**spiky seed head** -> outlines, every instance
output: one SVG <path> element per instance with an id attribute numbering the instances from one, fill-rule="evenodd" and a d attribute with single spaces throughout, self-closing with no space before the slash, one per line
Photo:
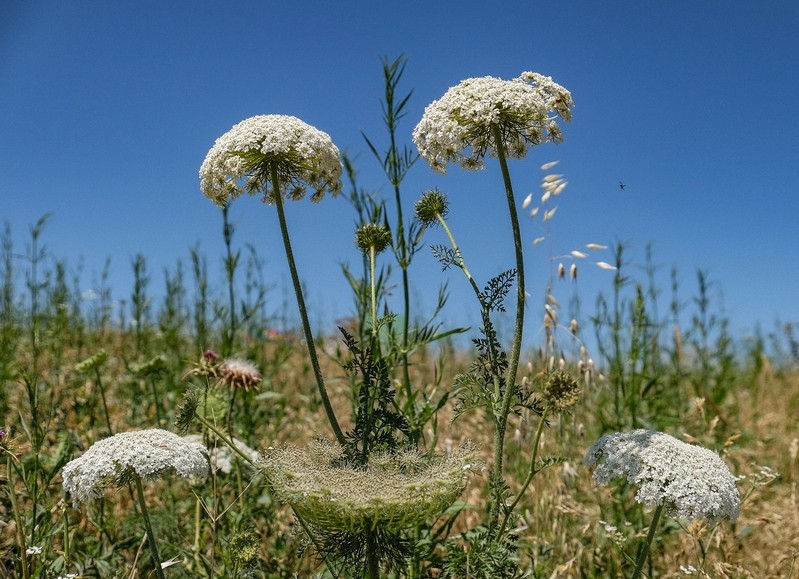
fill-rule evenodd
<path id="1" fill-rule="evenodd" d="M 411 450 L 372 454 L 366 467 L 354 467 L 342 463 L 345 454 L 339 445 L 323 440 L 315 440 L 305 448 L 287 447 L 266 449 L 261 465 L 277 498 L 291 505 L 298 514 L 309 523 L 326 530 L 359 533 L 367 529 L 381 529 L 385 531 L 400 531 L 412 528 L 440 514 L 461 494 L 475 464 L 475 448 L 471 443 L 444 456 L 430 458 L 426 454 Z"/>
<path id="2" fill-rule="evenodd" d="M 156 377 L 168 369 L 167 358 L 163 355 L 160 354 L 155 356 L 143 363 L 139 364 L 132 364 L 131 368 L 134 374 L 139 378 Z"/>
<path id="3" fill-rule="evenodd" d="M 547 376 L 543 389 L 543 396 L 554 409 L 563 410 L 571 407 L 575 405 L 579 399 L 580 389 L 578 381 L 572 375 L 561 368 Z"/>
<path id="4" fill-rule="evenodd" d="M 86 373 L 94 371 L 100 368 L 109 358 L 108 352 L 102 348 L 92 356 L 80 362 L 75 365 L 75 372 Z"/>
<path id="5" fill-rule="evenodd" d="M 361 251 L 367 254 L 372 250 L 377 254 L 381 253 L 390 245 L 392 240 L 390 231 L 386 226 L 372 223 L 359 226 L 356 231 L 356 244 Z"/>
<path id="6" fill-rule="evenodd" d="M 441 192 L 437 189 L 431 189 L 424 194 L 415 204 L 415 213 L 417 218 L 425 225 L 430 225 L 438 223 L 438 218 L 445 218 L 448 212 L 448 201 L 446 195 Z"/>

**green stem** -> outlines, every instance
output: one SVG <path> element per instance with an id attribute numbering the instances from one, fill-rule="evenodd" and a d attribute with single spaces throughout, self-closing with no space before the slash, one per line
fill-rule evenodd
<path id="1" fill-rule="evenodd" d="M 135 482 L 139 505 L 144 523 L 148 541 L 150 548 L 153 564 L 155 568 L 156 574 L 159 579 L 165 579 L 165 578 L 154 534 L 152 528 L 144 496 L 141 479 L 138 474 L 134 474 Z"/>
<path id="2" fill-rule="evenodd" d="M 309 356 L 316 380 L 323 406 L 337 441 L 342 445 L 346 445 L 346 440 L 337 420 L 330 401 L 324 382 L 316 351 L 314 339 L 310 326 L 301 286 L 293 255 L 284 212 L 282 195 L 279 188 L 279 179 L 276 165 L 272 164 L 270 168 L 271 173 L 270 177 L 273 189 L 273 195 L 278 214 L 281 232 L 300 315 Z"/>
<path id="3" fill-rule="evenodd" d="M 534 439 L 533 446 L 533 451 L 530 462 L 530 467 L 528 473 L 522 486 L 511 505 L 505 509 L 504 517 L 497 536 L 501 537 L 505 530 L 510 517 L 519 502 L 524 495 L 533 478 L 539 471 L 535 466 L 539 449 L 540 440 L 550 407 L 547 406 L 540 418 Z"/>
<path id="4" fill-rule="evenodd" d="M 223 340 L 223 356 L 229 356 L 233 350 L 234 337 L 236 332 L 234 281 L 235 271 L 237 264 L 237 257 L 233 257 L 232 246 L 232 237 L 233 231 L 228 218 L 229 203 L 222 208 L 223 216 L 223 235 L 226 248 L 226 256 L 225 265 L 228 289 L 229 309 L 229 327 L 225 329 Z"/>
<path id="5" fill-rule="evenodd" d="M 650 548 L 654 538 L 655 532 L 664 508 L 663 504 L 659 504 L 656 510 L 644 544 L 640 547 L 636 562 L 636 566 L 631 579 L 638 579 L 642 576 L 643 568 L 649 553 Z"/>
<path id="6" fill-rule="evenodd" d="M 378 548 L 374 536 L 374 534 L 371 530 L 367 532 L 367 572 L 366 576 L 370 579 L 379 579 L 380 575 L 378 552 Z"/>
<path id="7" fill-rule="evenodd" d="M 507 165 L 505 148 L 499 127 L 495 126 L 493 130 L 497 156 L 501 167 L 513 234 L 516 264 L 517 296 L 516 315 L 512 348 L 508 366 L 501 408 L 495 418 L 496 422 L 496 429 L 494 435 L 494 453 L 491 480 L 497 482 L 502 480 L 505 436 L 508 416 L 513 396 L 520 355 L 523 329 L 525 298 L 525 288 L 522 244 L 516 204 L 509 172 Z M 493 519 L 490 526 L 495 527 L 499 514 L 499 509 L 493 509 Z"/>
<path id="8" fill-rule="evenodd" d="M 22 516 L 16 498 L 16 493 L 13 482 L 11 478 L 12 470 L 12 455 L 9 450 L 7 455 L 6 466 L 7 479 L 6 484 L 9 497 L 16 524 L 17 539 L 20 551 L 20 556 L 22 568 L 22 575 L 23 579 L 29 579 L 30 575 L 27 554 L 27 547 Z"/>
<path id="9" fill-rule="evenodd" d="M 101 377 L 100 368 L 95 368 L 96 377 L 96 381 L 100 392 L 105 416 L 106 426 L 108 430 L 108 435 L 111 436 L 113 435 L 112 429 L 110 421 L 110 416 L 107 404 L 105 392 Z"/>
<path id="10" fill-rule="evenodd" d="M 376 255 L 374 246 L 370 246 L 369 250 L 370 270 L 371 305 L 371 313 L 372 335 L 373 341 L 376 341 L 377 331 L 377 296 L 376 292 L 375 269 Z M 376 347 L 376 343 L 372 345 Z"/>

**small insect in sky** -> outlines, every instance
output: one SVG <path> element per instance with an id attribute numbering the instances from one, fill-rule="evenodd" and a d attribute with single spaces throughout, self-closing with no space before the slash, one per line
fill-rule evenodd
<path id="1" fill-rule="evenodd" d="M 626 185 L 622 182 L 620 180 L 619 185 L 620 190 L 624 190 L 626 189 Z"/>

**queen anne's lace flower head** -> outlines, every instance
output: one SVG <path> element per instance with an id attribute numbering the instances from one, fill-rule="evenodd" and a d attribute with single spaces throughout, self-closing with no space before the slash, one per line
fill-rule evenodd
<path id="1" fill-rule="evenodd" d="M 726 517 L 734 522 L 738 517 L 740 506 L 740 496 L 733 476 L 726 465 L 716 453 L 702 447 L 685 443 L 664 433 L 640 429 L 634 431 L 609 434 L 598 439 L 590 449 L 585 460 L 586 464 L 596 466 L 592 477 L 597 484 L 607 484 L 615 477 L 626 477 L 628 482 L 639 486 L 635 499 L 640 503 L 650 506 L 663 505 L 667 515 L 691 519 L 705 519 L 711 521 Z"/>
<path id="2" fill-rule="evenodd" d="M 102 497 L 104 487 L 108 484 L 124 484 L 136 476 L 146 480 L 152 480 L 173 473 L 183 477 L 206 477 L 208 472 L 208 460 L 203 445 L 189 442 L 175 434 L 161 429 L 150 429 L 120 433 L 96 442 L 82 456 L 67 463 L 62 470 L 64 492 L 72 496 L 74 506 L 93 498 Z"/>
<path id="3" fill-rule="evenodd" d="M 244 192 L 251 194 L 262 193 L 266 202 L 274 202 L 272 168 L 277 170 L 280 189 L 284 197 L 297 200 L 303 197 L 309 185 L 314 191 L 311 201 L 319 201 L 327 190 L 336 195 L 341 189 L 342 166 L 338 149 L 327 134 L 293 116 L 279 115 L 259 115 L 241 121 L 218 139 L 208 153 L 200 169 L 200 188 L 206 196 L 219 206 L 223 206 Z"/>
<path id="4" fill-rule="evenodd" d="M 415 451 L 401 451 L 395 454 L 376 453 L 370 456 L 367 468 L 337 466 L 335 462 L 343 459 L 340 445 L 318 440 L 312 442 L 307 449 L 288 447 L 267 450 L 261 464 L 277 498 L 289 504 L 303 519 L 320 528 L 356 533 L 379 526 L 383 530 L 398 531 L 413 527 L 443 512 L 463 492 L 474 463 L 474 447 L 470 444 L 446 456 L 429 459 Z"/>
<path id="5" fill-rule="evenodd" d="M 508 81 L 493 77 L 470 78 L 451 88 L 442 97 L 426 107 L 423 117 L 413 132 L 413 139 L 422 157 L 436 170 L 443 173 L 448 163 L 457 161 L 466 169 L 482 169 L 485 153 L 495 157 L 497 152 L 494 130 L 499 129 L 506 156 L 523 159 L 529 146 L 549 141 L 562 142 L 562 134 L 556 118 L 570 121 L 573 102 L 570 92 L 549 78 L 534 72 L 525 72 L 516 79 Z"/>

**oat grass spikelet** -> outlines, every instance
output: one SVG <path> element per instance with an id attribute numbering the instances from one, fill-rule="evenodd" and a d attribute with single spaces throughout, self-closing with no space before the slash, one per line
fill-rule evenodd
<path id="1" fill-rule="evenodd" d="M 650 506 L 663 507 L 665 514 L 693 520 L 704 519 L 712 522 L 725 517 L 734 522 L 738 517 L 740 506 L 740 496 L 733 476 L 726 465 L 715 452 L 696 445 L 688 444 L 664 433 L 640 429 L 632 431 L 616 433 L 603 436 L 590 448 L 585 460 L 586 464 L 595 466 L 592 479 L 598 484 L 606 485 L 614 478 L 623 477 L 631 484 L 639 486 L 635 501 Z"/>
<path id="2" fill-rule="evenodd" d="M 120 433 L 96 442 L 82 456 L 67 463 L 62 470 L 64 491 L 72 497 L 74 507 L 90 499 L 103 496 L 105 486 L 109 484 L 120 486 L 134 481 L 137 477 L 143 480 L 155 480 L 173 473 L 185 478 L 192 477 L 204 478 L 208 472 L 208 461 L 204 447 L 187 441 L 175 434 L 161 429 L 149 429 Z"/>
<path id="3" fill-rule="evenodd" d="M 475 449 L 469 444 L 448 455 L 430 459 L 414 450 L 406 450 L 393 453 L 372 453 L 365 468 L 342 464 L 345 455 L 338 444 L 316 439 L 305 448 L 285 447 L 267 450 L 261 464 L 277 498 L 291 505 L 300 517 L 317 527 L 330 531 L 344 531 L 356 534 L 377 529 L 396 532 L 411 528 L 439 515 L 456 500 L 465 487 L 475 461 Z"/>
<path id="4" fill-rule="evenodd" d="M 421 155 L 432 168 L 443 173 L 450 162 L 458 162 L 465 169 L 482 169 L 484 155 L 497 156 L 495 129 L 499 129 L 506 156 L 514 158 L 524 158 L 529 147 L 549 141 L 559 143 L 563 137 L 557 120 L 570 121 L 573 102 L 570 92 L 549 78 L 534 72 L 525 72 L 517 78 L 509 81 L 490 76 L 466 79 L 448 90 L 443 97 L 427 106 L 421 120 L 413 132 L 413 139 Z"/>
<path id="5" fill-rule="evenodd" d="M 279 180 L 281 193 L 287 199 L 302 199 L 309 185 L 313 191 L 311 201 L 319 201 L 327 190 L 335 195 L 340 192 L 342 167 L 339 151 L 327 134 L 293 116 L 281 115 L 260 115 L 243 120 L 218 139 L 209 151 L 200 169 L 200 187 L 203 193 L 216 204 L 222 207 L 243 193 L 251 194 L 262 193 L 266 202 L 274 203 L 273 168 Z"/>

